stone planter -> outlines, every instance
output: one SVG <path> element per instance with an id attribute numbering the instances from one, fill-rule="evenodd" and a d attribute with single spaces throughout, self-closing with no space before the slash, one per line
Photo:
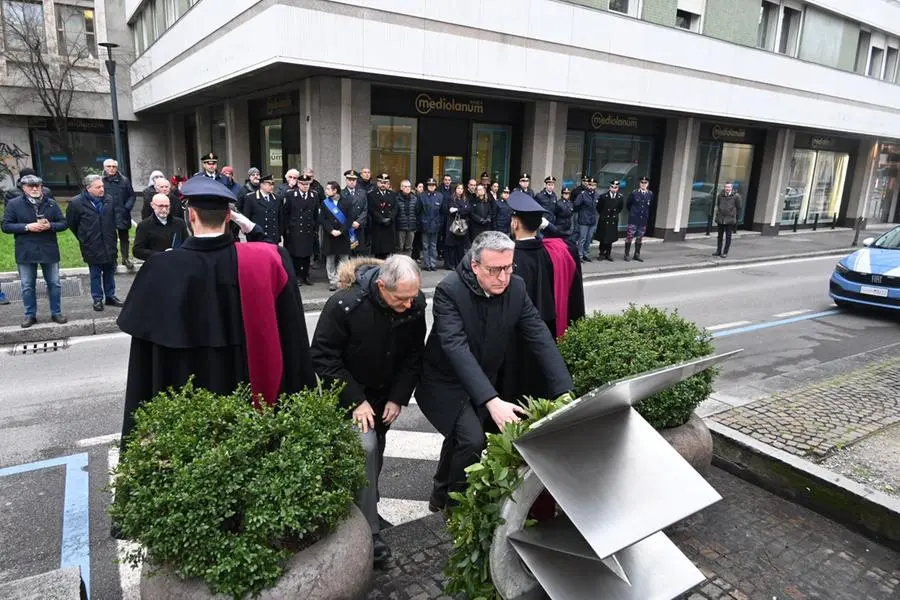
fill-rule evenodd
<path id="1" fill-rule="evenodd" d="M 367 520 L 354 504 L 349 518 L 339 525 L 336 531 L 305 550 L 294 555 L 288 563 L 282 576 L 273 588 L 265 590 L 258 596 L 259 600 L 291 600 L 301 598 L 305 600 L 362 600 L 369 591 L 372 573 L 372 535 Z M 203 581 L 196 579 L 181 579 L 171 569 L 163 568 L 150 577 L 145 564 L 140 584 L 141 598 L 148 600 L 231 600 L 225 595 L 213 595 Z"/>
<path id="2" fill-rule="evenodd" d="M 658 430 L 659 434 L 696 470 L 703 475 L 707 474 L 712 461 L 713 449 L 711 433 L 702 419 L 694 412 L 687 423 L 681 426 L 667 429 Z"/>

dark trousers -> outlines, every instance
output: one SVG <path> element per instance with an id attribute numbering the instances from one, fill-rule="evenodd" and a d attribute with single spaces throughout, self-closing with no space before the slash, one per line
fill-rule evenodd
<path id="1" fill-rule="evenodd" d="M 89 270 L 91 294 L 94 301 L 109 300 L 116 296 L 116 286 L 115 281 L 116 263 L 99 265 L 95 264 L 88 264 Z"/>
<path id="2" fill-rule="evenodd" d="M 412 260 L 419 260 L 423 249 L 422 235 L 422 231 L 416 231 L 414 237 L 412 245 L 411 256 Z"/>
<path id="3" fill-rule="evenodd" d="M 717 254 L 728 254 L 732 240 L 732 236 L 734 225 L 728 224 L 718 224 Z M 725 240 L 724 249 L 723 248 L 723 235 Z"/>
<path id="4" fill-rule="evenodd" d="M 444 246 L 444 256 L 443 263 L 445 268 L 451 270 L 455 269 L 463 259 L 465 252 L 465 247 L 462 245 L 458 245 L 454 246 Z"/>
<path id="5" fill-rule="evenodd" d="M 120 245 L 120 249 L 122 262 L 124 264 L 130 259 L 129 248 L 129 229 L 117 229 L 118 237 Z"/>
<path id="6" fill-rule="evenodd" d="M 309 279 L 311 257 L 301 257 L 291 256 L 296 275 L 299 281 L 303 282 Z"/>
<path id="7" fill-rule="evenodd" d="M 478 462 L 487 442 L 480 418 L 469 402 L 465 402 L 462 410 L 449 436 L 445 438 L 441 451 L 438 466 L 434 478 L 434 484 L 432 499 L 441 504 L 456 504 L 447 495 L 451 492 L 463 492 L 467 486 L 465 469 L 469 466 Z"/>

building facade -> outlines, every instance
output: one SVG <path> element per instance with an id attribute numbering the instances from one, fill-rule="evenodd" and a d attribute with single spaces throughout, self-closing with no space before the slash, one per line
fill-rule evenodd
<path id="1" fill-rule="evenodd" d="M 81 177 L 87 173 L 101 172 L 104 159 L 116 157 L 109 78 L 105 64 L 106 51 L 97 44 L 108 41 L 120 45 L 113 53 L 118 65 L 118 98 L 124 158 L 123 172 L 134 158 L 129 150 L 128 137 L 140 132 L 144 124 L 137 121 L 132 107 L 129 66 L 133 61 L 132 36 L 126 22 L 124 4 L 111 0 L 4 0 L 0 5 L 3 28 L 3 43 L 0 49 L 0 186 L 4 191 L 14 187 L 22 168 L 32 167 L 56 193 L 78 191 Z M 45 65 L 48 73 L 42 82 L 36 82 L 34 76 Z M 61 130 L 65 132 L 66 144 L 61 143 Z"/>
<path id="2" fill-rule="evenodd" d="M 122 14 L 130 29 L 130 93 L 136 121 L 128 126 L 132 170 L 139 179 L 155 168 L 187 174 L 197 171 L 199 155 L 212 150 L 240 176 L 252 165 L 279 177 L 290 167 L 312 166 L 320 181 L 339 180 L 344 169 L 366 167 L 416 181 L 449 174 L 456 180 L 487 173 L 502 184 L 515 185 L 522 170 L 531 173 L 535 187 L 548 174 L 571 187 L 584 175 L 620 180 L 626 194 L 647 174 L 658 198 L 651 224 L 654 235 L 673 240 L 706 228 L 717 192 L 729 181 L 746 198 L 739 226 L 773 236 L 786 227 L 900 221 L 900 2 L 893 0 L 440 0 L 124 0 Z"/>

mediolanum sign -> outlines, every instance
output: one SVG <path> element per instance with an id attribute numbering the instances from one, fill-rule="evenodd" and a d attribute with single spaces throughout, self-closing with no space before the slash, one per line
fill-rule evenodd
<path id="1" fill-rule="evenodd" d="M 476 114 L 484 114 L 484 106 L 483 101 L 474 99 L 459 99 L 455 97 L 442 96 L 434 97 L 430 94 L 426 93 L 419 93 L 415 99 L 415 108 L 418 113 L 423 115 L 427 115 L 433 112 L 465 113 Z"/>

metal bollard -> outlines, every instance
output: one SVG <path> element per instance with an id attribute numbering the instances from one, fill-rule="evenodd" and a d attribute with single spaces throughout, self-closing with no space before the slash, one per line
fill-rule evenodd
<path id="1" fill-rule="evenodd" d="M 711 234 L 713 220 L 713 216 L 711 212 L 708 217 L 705 236 L 710 236 Z"/>
<path id="2" fill-rule="evenodd" d="M 813 227 L 813 231 L 816 231 L 817 229 L 818 224 L 819 220 L 819 213 L 816 213 L 814 219 Z"/>
<path id="3" fill-rule="evenodd" d="M 833 231 L 836 227 L 838 217 L 838 213 L 834 213 L 831 224 L 831 228 Z"/>
<path id="4" fill-rule="evenodd" d="M 793 227 L 793 232 L 797 232 L 798 228 L 799 218 L 799 213 L 797 213 L 794 218 Z"/>

